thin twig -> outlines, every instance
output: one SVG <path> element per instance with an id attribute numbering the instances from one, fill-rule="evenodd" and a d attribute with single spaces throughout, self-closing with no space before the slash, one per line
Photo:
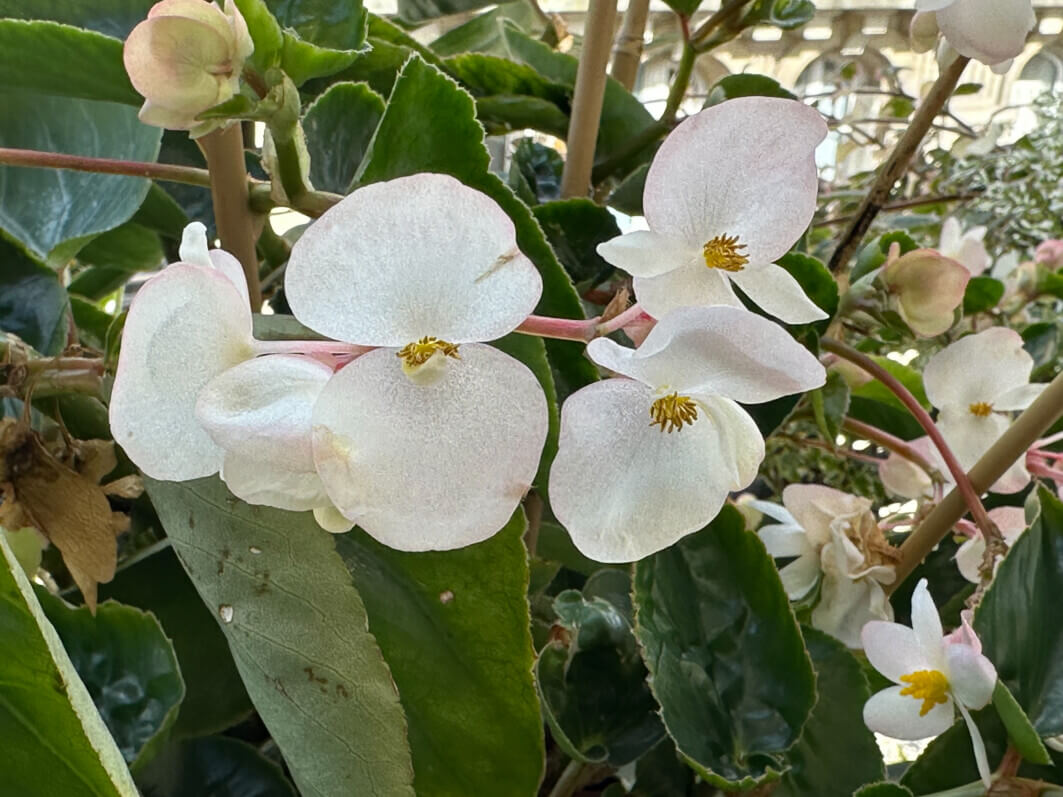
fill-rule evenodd
<path id="1" fill-rule="evenodd" d="M 607 81 L 606 71 L 614 32 L 617 0 L 590 0 L 583 43 L 574 90 L 570 126 L 566 143 L 567 153 L 562 177 L 561 194 L 563 198 L 586 197 L 590 189 L 595 150 Z"/>
<path id="2" fill-rule="evenodd" d="M 941 480 L 941 476 L 937 469 L 917 450 L 909 443 L 869 424 L 847 416 L 842 422 L 842 428 L 852 434 L 875 443 L 883 448 L 897 454 L 925 471 L 932 479 Z"/>
<path id="3" fill-rule="evenodd" d="M 900 210 L 932 204 L 966 201 L 978 197 L 979 192 L 969 192 L 969 193 L 946 195 L 912 199 L 900 200 L 883 205 L 881 210 L 885 211 Z M 817 227 L 830 226 L 847 222 L 857 218 L 857 214 L 843 215 L 814 222 L 812 226 Z"/>
<path id="4" fill-rule="evenodd" d="M 913 117 L 911 124 L 879 171 L 874 184 L 861 205 L 853 221 L 842 237 L 830 260 L 830 271 L 837 272 L 844 268 L 858 247 L 874 219 L 887 201 L 894 186 L 906 171 L 912 158 L 935 119 L 953 92 L 969 60 L 966 56 L 960 56 L 943 70 Z"/>
<path id="5" fill-rule="evenodd" d="M 22 149 L 0 148 L 0 165 L 46 168 L 124 175 L 209 187 L 210 180 L 208 170 L 193 167 L 159 163 L 131 161 L 116 159 L 90 157 Z"/>
<path id="6" fill-rule="evenodd" d="M 643 42 L 649 7 L 649 0 L 630 0 L 627 9 L 624 14 L 622 26 L 613 51 L 613 61 L 610 75 L 629 91 L 633 89 L 637 76 L 643 49 Z"/>

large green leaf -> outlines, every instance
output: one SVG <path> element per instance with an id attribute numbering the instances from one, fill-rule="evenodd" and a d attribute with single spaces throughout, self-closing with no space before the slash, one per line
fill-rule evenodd
<path id="1" fill-rule="evenodd" d="M 207 737 L 181 741 L 168 746 L 144 769 L 138 772 L 137 781 L 144 797 L 257 797 L 298 797 L 278 765 L 265 758 L 251 746 L 236 739 L 224 737 Z"/>
<path id="2" fill-rule="evenodd" d="M 130 82 L 122 61 L 122 41 L 99 33 L 49 21 L 32 21 L 0 19 L 0 86 L 7 90 L 17 87 L 25 91 L 76 98 L 121 103 L 139 106 L 143 101 Z M 4 97 L 5 119 L 13 113 L 6 107 L 9 100 Z"/>
<path id="3" fill-rule="evenodd" d="M 67 326 L 66 322 L 67 294 L 54 272 L 36 261 L 15 245 L 0 236 L 0 331 L 17 335 L 38 351 L 47 355 L 58 354 L 65 345 Z"/>
<path id="4" fill-rule="evenodd" d="M 558 256 L 572 279 L 577 282 L 594 284 L 603 281 L 613 272 L 614 268 L 597 253 L 596 246 L 621 234 L 614 216 L 604 207 L 584 198 L 575 198 L 539 204 L 532 210 Z"/>
<path id="5" fill-rule="evenodd" d="M 146 18 L 155 0 L 0 0 L 0 17 L 22 19 L 49 20 L 92 30 L 121 39 L 125 38 L 134 26 Z"/>
<path id="6" fill-rule="evenodd" d="M 473 99 L 450 78 L 416 56 L 412 56 L 402 69 L 357 178 L 360 185 L 421 172 L 436 172 L 449 174 L 492 197 L 507 213 L 515 224 L 519 247 L 536 265 L 543 279 L 544 289 L 537 311 L 554 317 L 583 318 L 582 306 L 570 280 L 551 249 L 532 213 L 497 176 L 488 171 L 489 155 L 483 141 L 483 129 L 476 120 Z M 597 378 L 595 369 L 582 355 L 582 346 L 570 342 L 547 341 L 547 350 L 559 377 L 558 392 L 563 395 Z"/>
<path id="7" fill-rule="evenodd" d="M 406 723 L 391 675 L 372 634 L 367 629 L 367 613 L 329 534 L 322 531 L 308 513 L 299 514 L 244 504 L 233 498 L 217 477 L 178 484 L 146 480 L 148 491 L 169 537 L 205 604 L 216 614 L 250 697 L 288 764 L 302 794 L 325 797 L 412 795 L 413 774 L 406 737 Z"/>
<path id="8" fill-rule="evenodd" d="M 815 703 L 814 673 L 797 624 L 773 563 L 757 536 L 747 532 L 739 511 L 727 506 L 707 528 L 638 563 L 635 570 L 636 634 L 642 645 L 654 693 L 661 706 L 664 723 L 682 755 L 710 782 L 724 788 L 746 788 L 778 778 L 786 768 L 785 752 L 795 743 Z"/>
<path id="9" fill-rule="evenodd" d="M 161 549 L 150 552 L 122 565 L 111 582 L 99 586 L 100 601 L 111 598 L 151 612 L 158 618 L 166 634 L 172 641 L 186 686 L 186 692 L 173 735 L 192 736 L 224 730 L 249 713 L 252 707 L 223 634 L 210 611 L 204 605 L 169 544 L 163 542 Z"/>
<path id="10" fill-rule="evenodd" d="M 143 178 L 46 169 L 0 167 L 0 227 L 41 258 L 51 255 L 60 262 L 75 254 L 91 237 L 124 223 L 136 212 L 147 192 L 150 182 Z M 0 118 L 0 146 L 33 149 L 78 155 L 154 162 L 159 151 L 161 130 L 141 124 L 134 108 L 116 104 L 0 90 L 0 104 L 5 109 Z"/>
<path id="11" fill-rule="evenodd" d="M 130 221 L 93 239 L 78 254 L 78 261 L 92 267 L 82 270 L 69 284 L 69 291 L 95 300 L 101 299 L 125 284 L 135 272 L 155 270 L 166 261 L 158 233 L 135 222 Z"/>
<path id="12" fill-rule="evenodd" d="M 512 0 L 488 11 L 474 16 L 468 21 L 449 30 L 430 44 L 431 49 L 440 56 L 449 56 L 467 52 L 479 52 L 508 57 L 509 51 L 503 37 L 503 25 L 514 24 L 523 31 L 538 37 L 545 28 L 543 19 L 528 0 Z"/>
<path id="13" fill-rule="evenodd" d="M 806 797 L 810 795 L 849 794 L 863 784 L 884 778 L 883 760 L 873 734 L 864 724 L 862 714 L 864 704 L 871 695 L 868 685 L 859 663 L 845 647 L 831 636 L 804 626 L 802 630 L 816 672 L 817 702 L 797 744 L 790 750 L 788 757 L 791 768 L 783 777 L 780 787 L 772 793 L 778 797 Z"/>
<path id="14" fill-rule="evenodd" d="M 341 82 L 335 84 L 317 98 L 307 111 L 303 120 L 303 126 L 310 158 L 310 179 L 315 188 L 343 194 L 348 192 L 384 110 L 384 99 L 364 83 Z"/>
<path id="15" fill-rule="evenodd" d="M 398 0 L 398 14 L 406 21 L 412 23 L 418 23 L 444 16 L 466 12 L 482 8 L 494 4 L 491 0 Z"/>
<path id="16" fill-rule="evenodd" d="M 1052 493 L 1043 487 L 1036 491 L 1041 510 L 1032 525 L 1012 547 L 998 571 L 995 579 L 976 612 L 974 624 L 988 656 L 1038 732 L 1045 737 L 1063 734 L 1063 618 L 1055 608 L 1063 591 L 1063 503 Z"/>
<path id="17" fill-rule="evenodd" d="M 519 510 L 503 530 L 483 543 L 455 551 L 404 553 L 384 547 L 358 530 L 337 538 L 337 550 L 346 562 L 365 601 L 371 628 L 388 662 L 408 718 L 417 794 L 423 797 L 522 796 L 535 794 L 543 767 L 543 738 L 539 708 L 531 676 L 533 658 L 526 593 L 529 578 L 526 553 L 521 538 L 525 524 Z"/>
<path id="18" fill-rule="evenodd" d="M 100 604 L 94 617 L 87 606 L 75 608 L 43 590 L 37 590 L 42 608 L 60 637 L 71 660 L 128 764 L 149 759 L 176 719 L 185 690 L 177 660 L 173 648 L 155 617 L 136 608 L 109 601 Z"/>
<path id="19" fill-rule="evenodd" d="M 339 3 L 332 0 L 265 0 L 265 4 L 273 14 L 282 31 L 280 59 L 282 68 L 298 86 L 310 78 L 333 74 L 349 66 L 364 48 L 366 41 L 367 15 L 361 0 L 345 0 Z M 276 45 L 276 28 L 261 11 L 261 2 L 243 3 L 255 11 L 253 36 L 257 33 L 256 41 L 264 40 L 271 51 Z"/>
<path id="20" fill-rule="evenodd" d="M 508 183 L 523 201 L 534 209 L 535 205 L 560 198 L 560 186 L 564 163 L 563 159 L 557 151 L 540 143 L 529 137 L 524 137 L 518 140 L 513 150 L 512 159 L 508 179 Z"/>
<path id="21" fill-rule="evenodd" d="M 43 613 L 32 588 L 4 538 L 0 534 L 0 636 L 4 641 L 4 654 L 0 658 L 0 739 L 4 744 L 3 791 L 19 797 L 54 797 L 58 795 L 77 795 L 81 797 L 137 797 L 137 792 L 125 763 L 55 631 Z"/>

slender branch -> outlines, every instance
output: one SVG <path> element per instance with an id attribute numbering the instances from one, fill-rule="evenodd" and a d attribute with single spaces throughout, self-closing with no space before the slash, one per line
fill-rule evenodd
<path id="1" fill-rule="evenodd" d="M 943 70 L 913 117 L 911 124 L 879 171 L 874 184 L 862 203 L 853 221 L 845 232 L 831 258 L 829 265 L 831 271 L 836 272 L 844 268 L 858 247 L 873 221 L 888 199 L 893 188 L 906 171 L 911 160 L 934 120 L 953 92 L 969 60 L 966 56 L 960 56 Z"/>
<path id="2" fill-rule="evenodd" d="M 690 42 L 684 42 L 683 48 L 675 77 L 672 84 L 660 122 L 670 127 L 674 122 L 688 88 L 697 54 Z"/>
<path id="3" fill-rule="evenodd" d="M 256 312 L 262 303 L 254 229 L 254 219 L 249 200 L 248 173 L 245 165 L 242 132 L 239 125 L 233 124 L 202 137 L 199 142 L 207 161 L 216 223 L 223 248 L 235 256 L 243 267 L 248 286 L 251 308 Z"/>
<path id="4" fill-rule="evenodd" d="M 649 0 L 630 0 L 623 18 L 622 26 L 613 51 L 613 60 L 611 72 L 612 77 L 627 89 L 632 90 L 636 80 L 643 49 L 643 42 L 649 7 Z"/>
<path id="5" fill-rule="evenodd" d="M 204 169 L 170 164 L 130 161 L 106 158 L 100 158 L 13 148 L 0 148 L 0 165 L 47 168 L 134 176 L 206 187 L 210 185 L 209 172 Z"/>
<path id="6" fill-rule="evenodd" d="M 590 189 L 595 150 L 607 81 L 606 70 L 614 31 L 617 0 L 589 0 L 589 4 L 583 43 L 574 90 L 570 125 L 567 140 L 567 153 L 562 177 L 561 192 L 562 198 L 585 197 Z"/>
<path id="7" fill-rule="evenodd" d="M 901 200 L 885 204 L 879 209 L 886 211 L 907 209 L 926 205 L 953 202 L 960 202 L 969 200 L 978 197 L 980 192 L 970 192 L 968 193 L 947 195 Z M 843 215 L 814 222 L 812 226 L 817 227 L 831 226 L 851 221 L 857 218 L 858 214 Z"/>
<path id="8" fill-rule="evenodd" d="M 842 420 L 842 427 L 852 434 L 875 443 L 880 446 L 906 459 L 925 471 L 933 479 L 941 480 L 941 476 L 936 468 L 917 450 L 909 443 L 869 424 L 860 421 L 854 418 L 847 417 Z"/>
<path id="9" fill-rule="evenodd" d="M 972 515 L 988 543 L 1002 539 L 1000 532 L 989 517 L 979 497 L 980 492 L 975 490 L 971 482 L 930 416 L 915 397 L 896 378 L 868 356 L 839 341 L 824 337 L 821 341 L 822 348 L 855 364 L 870 374 L 892 392 L 904 405 L 920 424 L 938 449 Z"/>
<path id="10" fill-rule="evenodd" d="M 983 456 L 970 471 L 969 480 L 975 489 L 982 491 L 987 489 L 1001 477 L 1063 414 L 1063 373 L 1055 378 L 1038 398 L 1021 414 L 1001 437 Z M 948 494 L 928 515 L 923 522 L 908 538 L 900 548 L 900 559 L 896 566 L 897 578 L 888 589 L 894 588 L 905 579 L 951 530 L 954 525 L 966 512 L 965 499 L 957 489 Z"/>

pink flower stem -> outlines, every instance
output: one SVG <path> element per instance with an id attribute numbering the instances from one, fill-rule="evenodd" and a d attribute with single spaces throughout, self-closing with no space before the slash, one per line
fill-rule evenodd
<path id="1" fill-rule="evenodd" d="M 1063 483 L 1063 471 L 1048 466 L 1039 460 L 1029 459 L 1027 462 L 1027 468 L 1031 474 L 1054 481 L 1058 483 Z"/>
<path id="2" fill-rule="evenodd" d="M 525 334 L 547 338 L 578 341 L 586 343 L 596 337 L 599 319 L 565 319 L 534 315 L 530 315 L 527 319 L 518 326 L 515 331 Z"/>
<path id="3" fill-rule="evenodd" d="M 988 544 L 998 543 L 1004 545 L 1002 535 L 988 515 L 966 472 L 961 466 L 928 413 L 914 396 L 891 374 L 871 358 L 846 344 L 830 338 L 822 338 L 821 348 L 853 363 L 869 373 L 887 388 L 900 400 L 926 432 L 939 451 L 955 482 L 972 516 Z"/>
<path id="4" fill-rule="evenodd" d="M 652 317 L 645 313 L 637 302 L 630 307 L 609 320 L 600 322 L 597 326 L 597 335 L 604 336 L 621 329 L 630 324 L 638 321 L 647 320 L 651 320 Z"/>
<path id="5" fill-rule="evenodd" d="M 1042 449 L 1047 446 L 1060 441 L 1063 440 L 1063 432 L 1060 432 L 1041 439 L 1035 442 L 1033 448 L 1038 449 Z M 1063 456 L 1063 453 L 1051 452 L 1040 452 L 1046 454 L 1055 454 L 1059 456 Z"/>
<path id="6" fill-rule="evenodd" d="M 367 347 L 335 341 L 319 341 L 285 340 L 267 341 L 255 340 L 253 346 L 257 355 L 276 354 L 300 354 L 312 356 L 319 355 L 325 355 L 335 357 L 347 357 L 351 359 L 371 351 L 375 347 Z"/>

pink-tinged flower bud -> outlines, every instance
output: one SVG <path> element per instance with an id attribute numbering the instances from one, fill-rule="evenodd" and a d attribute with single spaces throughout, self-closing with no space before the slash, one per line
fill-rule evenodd
<path id="1" fill-rule="evenodd" d="M 935 13 L 930 11 L 928 12 L 917 12 L 911 20 L 909 33 L 912 50 L 918 53 L 928 52 L 936 47 L 939 34 L 940 33 Z"/>
<path id="2" fill-rule="evenodd" d="M 1035 251 L 1035 258 L 1036 262 L 1052 269 L 1058 269 L 1063 266 L 1063 240 L 1047 240 L 1038 245 Z"/>
<path id="3" fill-rule="evenodd" d="M 218 120 L 203 122 L 195 120 L 200 113 L 231 98 L 237 93 L 243 64 L 254 48 L 245 21 L 232 0 L 225 0 L 224 11 L 213 3 L 202 0 L 163 0 L 152 7 L 146 20 L 137 25 L 126 40 L 123 55 L 125 67 L 134 86 L 146 99 L 138 116 L 144 123 L 169 129 L 188 130 L 195 138 L 225 123 Z"/>
<path id="4" fill-rule="evenodd" d="M 954 323 L 956 309 L 962 301 L 971 274 L 963 265 L 932 250 L 921 249 L 889 261 L 883 268 L 881 278 L 890 295 L 890 307 L 896 311 L 916 335 L 922 337 L 934 337 L 948 330 Z"/>

